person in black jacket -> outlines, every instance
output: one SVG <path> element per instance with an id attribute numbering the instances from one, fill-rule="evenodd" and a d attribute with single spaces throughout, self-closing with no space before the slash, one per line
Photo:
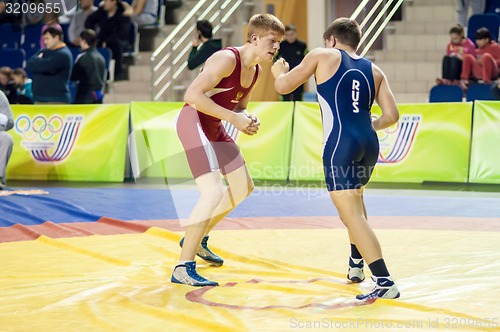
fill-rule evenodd
<path id="1" fill-rule="evenodd" d="M 295 67 L 299 65 L 304 58 L 307 53 L 307 44 L 301 41 L 297 37 L 297 30 L 294 25 L 290 24 L 285 27 L 285 39 L 281 42 L 280 47 L 275 59 L 283 58 L 288 62 L 291 70 Z M 295 90 L 289 94 L 281 96 L 283 101 L 300 101 L 303 99 L 304 85 L 301 85 Z"/>
<path id="2" fill-rule="evenodd" d="M 48 27 L 43 34 L 43 37 L 46 47 L 31 57 L 27 62 L 27 69 L 32 75 L 32 90 L 35 103 L 70 104 L 71 97 L 68 85 L 72 69 L 73 60 L 72 55 L 69 49 L 63 41 L 63 32 L 54 27 Z"/>
<path id="3" fill-rule="evenodd" d="M 89 15 L 85 22 L 85 28 L 94 30 L 97 34 L 97 45 L 100 47 L 106 47 L 111 49 L 115 63 L 115 80 L 122 80 L 122 63 L 123 49 L 128 45 L 131 21 L 130 16 L 133 11 L 130 6 L 127 5 L 120 0 L 103 0 L 103 3 L 96 12 Z"/>
<path id="4" fill-rule="evenodd" d="M 210 22 L 206 20 L 202 20 L 196 22 L 196 30 L 194 39 L 192 43 L 193 46 L 188 58 L 188 69 L 192 70 L 196 68 L 205 63 L 206 60 L 213 54 L 218 51 L 222 49 L 222 43 L 221 39 L 212 39 L 212 26 Z"/>
<path id="5" fill-rule="evenodd" d="M 103 99 L 103 94 L 106 72 L 105 59 L 96 49 L 97 40 L 96 33 L 90 29 L 84 29 L 80 34 L 80 46 L 83 52 L 78 56 L 73 67 L 71 78 L 72 81 L 78 81 L 77 91 L 74 103 L 77 104 L 101 104 Z"/>

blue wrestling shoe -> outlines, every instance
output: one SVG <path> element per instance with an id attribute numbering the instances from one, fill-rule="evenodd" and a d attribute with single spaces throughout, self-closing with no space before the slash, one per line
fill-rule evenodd
<path id="1" fill-rule="evenodd" d="M 365 280 L 365 276 L 364 271 L 363 269 L 364 265 L 363 259 L 356 259 L 357 263 L 350 256 L 349 261 L 349 266 L 347 275 L 347 279 L 351 281 L 353 283 L 359 283 Z"/>
<path id="2" fill-rule="evenodd" d="M 216 286 L 220 285 L 217 282 L 211 281 L 199 275 L 196 270 L 196 262 L 192 261 L 183 264 L 177 265 L 174 269 L 173 274 L 172 272 L 171 282 L 181 284 L 198 287 L 209 286 Z"/>
<path id="3" fill-rule="evenodd" d="M 197 252 L 197 256 L 208 262 L 212 265 L 217 267 L 223 265 L 224 261 L 222 258 L 215 254 L 208 248 L 208 244 L 207 244 L 209 237 L 208 235 L 205 235 L 202 240 Z M 179 244 L 182 249 L 184 238 L 182 238 Z"/>
<path id="4" fill-rule="evenodd" d="M 372 276 L 371 279 L 375 282 L 375 286 L 371 292 L 367 294 L 361 294 L 356 296 L 356 299 L 361 300 L 367 300 L 380 298 L 387 299 L 395 299 L 400 297 L 400 293 L 396 285 L 390 276 L 388 277 L 378 277 Z"/>

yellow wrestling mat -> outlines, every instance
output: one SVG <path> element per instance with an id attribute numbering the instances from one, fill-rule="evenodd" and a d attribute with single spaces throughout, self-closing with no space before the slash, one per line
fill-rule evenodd
<path id="1" fill-rule="evenodd" d="M 345 277 L 349 246 L 346 231 L 342 229 L 221 230 L 212 232 L 211 245 L 225 260 L 225 265 L 219 268 L 206 266 L 198 259 L 200 274 L 220 283 L 220 287 L 195 288 L 169 283 L 171 271 L 178 257 L 180 234 L 154 227 L 142 234 L 102 235 L 55 239 L 44 236 L 32 241 L 0 243 L 0 260 L 2 264 L 0 275 L 0 331 L 254 331 L 325 330 L 340 331 L 401 330 L 500 331 L 500 232 L 486 232 L 427 230 L 377 230 L 388 266 L 403 295 L 399 300 L 381 300 L 368 304 L 354 300 L 354 296 L 370 287 L 368 281 L 360 285 L 347 284 Z"/>

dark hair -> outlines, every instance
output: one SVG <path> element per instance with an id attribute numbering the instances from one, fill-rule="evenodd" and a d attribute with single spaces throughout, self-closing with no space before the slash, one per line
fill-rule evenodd
<path id="1" fill-rule="evenodd" d="M 355 20 L 348 18 L 342 17 L 344 18 L 339 18 L 332 22 L 327 28 L 323 35 L 324 40 L 328 40 L 332 36 L 337 39 L 340 43 L 351 46 L 353 49 L 357 49 L 359 43 L 361 39 L 361 30 L 358 24 Z"/>
<path id="2" fill-rule="evenodd" d="M 6 76 L 10 79 L 12 72 L 12 68 L 11 68 L 7 66 L 2 66 L 4 67 L 0 67 L 0 74 L 2 74 Z"/>
<path id="3" fill-rule="evenodd" d="M 463 36 L 464 36 L 464 29 L 462 25 L 458 24 L 452 26 L 449 31 L 449 34 L 457 34 Z"/>
<path id="4" fill-rule="evenodd" d="M 212 24 L 207 20 L 201 20 L 196 22 L 196 29 L 199 30 L 202 36 L 208 39 L 211 39 L 213 35 L 212 34 Z"/>
<path id="5" fill-rule="evenodd" d="M 44 31 L 42 35 L 49 34 L 54 38 L 56 36 L 58 36 L 61 42 L 64 38 L 63 32 L 57 28 L 52 26 L 50 27 L 49 27 Z"/>
<path id="6" fill-rule="evenodd" d="M 85 41 L 89 46 L 90 47 L 95 47 L 97 43 L 97 36 L 94 30 L 90 29 L 84 29 L 80 34 L 81 39 Z"/>
<path id="7" fill-rule="evenodd" d="M 293 31 L 296 32 L 297 30 L 296 26 L 292 24 L 288 24 L 290 25 L 286 25 L 285 28 L 285 32 L 289 31 Z"/>
<path id="8" fill-rule="evenodd" d="M 12 75 L 19 75 L 23 77 L 24 78 L 28 77 L 27 76 L 27 75 L 24 69 L 20 68 L 16 68 L 12 71 Z"/>
<path id="9" fill-rule="evenodd" d="M 492 38 L 490 31 L 486 28 L 484 27 L 479 29 L 478 29 L 475 34 L 475 36 L 474 36 L 476 40 L 481 39 L 489 39 L 491 42 Z"/>

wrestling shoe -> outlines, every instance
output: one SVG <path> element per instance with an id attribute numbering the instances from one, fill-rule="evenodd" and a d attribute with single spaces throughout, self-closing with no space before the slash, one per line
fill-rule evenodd
<path id="1" fill-rule="evenodd" d="M 218 282 L 211 281 L 199 275 L 196 270 L 196 262 L 190 261 L 183 264 L 177 265 L 174 269 L 172 274 L 171 281 L 173 283 L 183 284 L 197 287 L 210 286 L 218 286 Z"/>
<path id="2" fill-rule="evenodd" d="M 400 297 L 400 293 L 396 285 L 390 276 L 388 277 L 378 277 L 372 276 L 371 279 L 375 282 L 375 286 L 371 292 L 367 294 L 360 294 L 356 296 L 356 299 L 361 300 L 367 300 L 380 298 L 389 299 L 395 299 Z"/>
<path id="3" fill-rule="evenodd" d="M 205 235 L 202 240 L 197 252 L 197 256 L 208 262 L 212 265 L 217 267 L 223 265 L 224 261 L 222 258 L 215 254 L 208 248 L 208 244 L 207 244 L 209 237 L 208 235 Z M 182 238 L 179 244 L 182 249 L 184 238 Z"/>
<path id="4" fill-rule="evenodd" d="M 353 283 L 359 283 L 365 280 L 365 276 L 363 268 L 364 266 L 363 259 L 356 259 L 357 263 L 350 257 L 349 260 L 349 266 L 347 275 L 347 279 L 349 280 Z"/>

